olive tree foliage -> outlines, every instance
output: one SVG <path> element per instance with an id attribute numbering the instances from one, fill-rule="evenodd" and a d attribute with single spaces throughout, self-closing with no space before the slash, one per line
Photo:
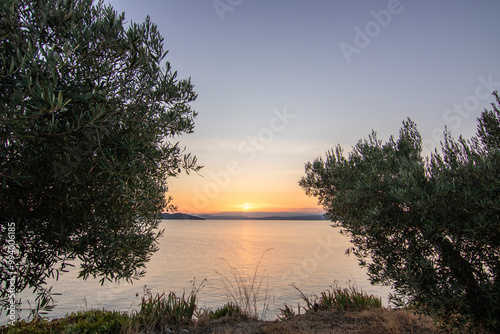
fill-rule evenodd
<path id="1" fill-rule="evenodd" d="M 499 95 L 495 92 L 497 102 L 490 111 L 485 110 L 479 119 L 477 136 L 467 141 L 461 136 L 457 141 L 446 131 L 441 153 L 435 152 L 428 158 L 423 158 L 421 137 L 414 122 L 410 120 L 405 121 L 397 139 L 392 137 L 384 144 L 373 132 L 367 140 L 361 140 L 347 156 L 340 146 L 305 166 L 306 175 L 298 182 L 308 195 L 317 197 L 326 212 L 326 217 L 350 236 L 353 246 L 347 252 L 357 256 L 362 266 L 366 266 L 372 283 L 393 286 L 394 292 L 390 299 L 398 305 L 411 305 L 438 317 L 442 323 L 459 327 L 465 324 L 499 330 L 500 308 L 500 126 Z"/>
<path id="2" fill-rule="evenodd" d="M 180 134 L 193 132 L 195 114 L 189 103 L 197 99 L 190 80 L 178 80 L 169 63 L 164 61 L 163 38 L 148 17 L 143 23 L 126 23 L 123 13 L 119 14 L 110 6 L 88 0 L 2 0 L 0 4 L 0 209 L 1 280 L 0 292 L 4 305 L 18 293 L 27 288 L 47 296 L 46 282 L 49 277 L 58 277 L 72 259 L 80 264 L 79 276 L 85 279 L 90 276 L 108 280 L 133 279 L 143 275 L 146 262 L 157 248 L 159 214 L 164 208 L 174 209 L 167 196 L 168 179 L 183 171 L 198 171 L 196 157 L 185 154 L 176 139 Z M 8 238 L 14 239 L 13 247 L 8 247 Z"/>

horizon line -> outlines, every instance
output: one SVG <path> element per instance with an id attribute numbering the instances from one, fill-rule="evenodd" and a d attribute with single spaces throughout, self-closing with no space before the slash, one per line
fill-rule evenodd
<path id="1" fill-rule="evenodd" d="M 249 217 L 250 216 L 272 216 L 283 215 L 290 216 L 313 215 L 324 215 L 325 211 L 316 209 L 313 211 L 308 210 L 300 211 L 285 211 L 287 210 L 279 211 L 217 211 L 195 212 L 185 212 L 181 211 L 171 212 L 167 211 L 163 213 L 173 214 L 178 213 L 193 215 L 210 215 L 215 216 L 220 215 L 224 216 L 237 215 Z"/>

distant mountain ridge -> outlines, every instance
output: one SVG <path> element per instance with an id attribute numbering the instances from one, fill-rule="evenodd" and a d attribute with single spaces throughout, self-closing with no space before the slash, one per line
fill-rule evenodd
<path id="1" fill-rule="evenodd" d="M 327 220 L 323 215 L 300 215 L 288 216 L 290 215 L 282 216 L 278 215 L 257 217 L 252 216 L 238 215 L 239 214 L 231 215 L 224 215 L 202 214 L 198 216 L 182 213 L 162 213 L 161 219 L 172 220 Z"/>
<path id="2" fill-rule="evenodd" d="M 229 216 L 223 216 L 203 214 L 199 215 L 207 220 L 327 220 L 323 215 L 310 215 L 288 216 L 279 216 L 279 215 L 259 217 L 255 217 L 239 215 Z"/>
<path id="3" fill-rule="evenodd" d="M 172 220 L 205 220 L 205 218 L 203 218 L 187 214 L 181 213 L 172 213 L 174 214 L 166 213 L 162 213 L 161 215 L 161 219 Z"/>

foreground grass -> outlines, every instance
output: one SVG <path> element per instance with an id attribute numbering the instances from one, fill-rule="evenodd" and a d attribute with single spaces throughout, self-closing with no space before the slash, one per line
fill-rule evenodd
<path id="1" fill-rule="evenodd" d="M 305 304 L 297 307 L 297 311 L 285 305 L 275 321 L 262 321 L 257 319 L 253 311 L 247 309 L 247 304 L 239 305 L 233 301 L 215 310 L 197 309 L 196 290 L 187 295 L 177 296 L 173 293 L 152 295 L 147 289 L 138 310 L 130 313 L 101 310 L 92 310 L 70 314 L 64 318 L 50 321 L 41 319 L 36 319 L 29 322 L 21 321 L 12 326 L 7 325 L 0 328 L 0 333 L 92 333 L 127 334 L 150 333 L 295 333 L 370 333 L 439 333 L 429 318 L 422 318 L 410 312 L 401 310 L 391 310 L 382 308 L 380 298 L 365 293 L 352 286 L 344 289 L 334 285 L 332 288 L 315 297 L 307 297 L 299 290 Z"/>
<path id="2" fill-rule="evenodd" d="M 334 333 L 338 334 L 347 333 L 370 333 L 375 334 L 390 333 L 394 334 L 413 333 L 440 333 L 430 318 L 420 317 L 412 312 L 401 310 L 392 310 L 382 308 L 360 311 L 347 311 L 321 310 L 309 312 L 292 317 L 284 321 L 261 321 L 231 316 L 217 319 L 200 319 L 187 326 L 165 328 L 161 330 L 145 329 L 140 330 L 130 328 L 130 319 L 123 319 L 123 315 L 116 312 L 92 310 L 69 316 L 63 319 L 51 321 L 44 320 L 27 323 L 19 323 L 12 327 L 2 328 L 0 332 L 5 333 L 122 333 L 130 334 L 149 333 L 186 333 L 199 334 L 210 333 L 233 334 L 249 334 L 253 333 L 272 334 L 301 333 Z"/>
<path id="3" fill-rule="evenodd" d="M 267 249 L 260 258 L 252 274 L 248 275 L 230 264 L 224 259 L 230 271 L 230 276 L 216 270 L 222 281 L 226 296 L 229 301 L 229 305 L 236 305 L 242 313 L 247 317 L 256 319 L 263 318 L 268 310 L 268 276 L 264 270 L 260 270 L 263 258 L 271 249 Z"/>

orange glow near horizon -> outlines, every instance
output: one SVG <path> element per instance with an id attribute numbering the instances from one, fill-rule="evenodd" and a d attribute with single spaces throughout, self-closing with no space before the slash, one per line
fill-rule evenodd
<path id="1" fill-rule="evenodd" d="M 238 212 L 242 213 L 263 212 L 277 213 L 282 212 L 307 212 L 312 214 L 325 212 L 318 206 L 316 198 L 307 196 L 298 184 L 298 180 L 304 175 L 300 169 L 280 172 L 276 171 L 269 171 L 269 163 L 264 164 L 253 166 L 246 169 L 240 168 L 241 172 L 235 175 L 231 175 L 223 169 L 221 170 L 214 166 L 206 167 L 202 174 L 183 175 L 170 181 L 168 195 L 173 197 L 172 203 L 178 207 L 178 212 L 187 213 L 207 213 Z"/>
<path id="2" fill-rule="evenodd" d="M 312 198 L 298 191 L 294 193 L 287 192 L 256 194 L 247 193 L 243 194 L 223 193 L 216 197 L 205 202 L 193 200 L 192 194 L 183 192 L 172 194 L 174 198 L 173 204 L 178 206 L 178 212 L 189 213 L 207 213 L 234 212 L 244 212 L 248 213 L 255 212 L 268 212 L 272 213 L 283 212 L 300 212 L 321 213 L 324 211 L 317 204 L 316 198 Z M 195 205 L 197 204 L 205 204 L 203 205 Z"/>

